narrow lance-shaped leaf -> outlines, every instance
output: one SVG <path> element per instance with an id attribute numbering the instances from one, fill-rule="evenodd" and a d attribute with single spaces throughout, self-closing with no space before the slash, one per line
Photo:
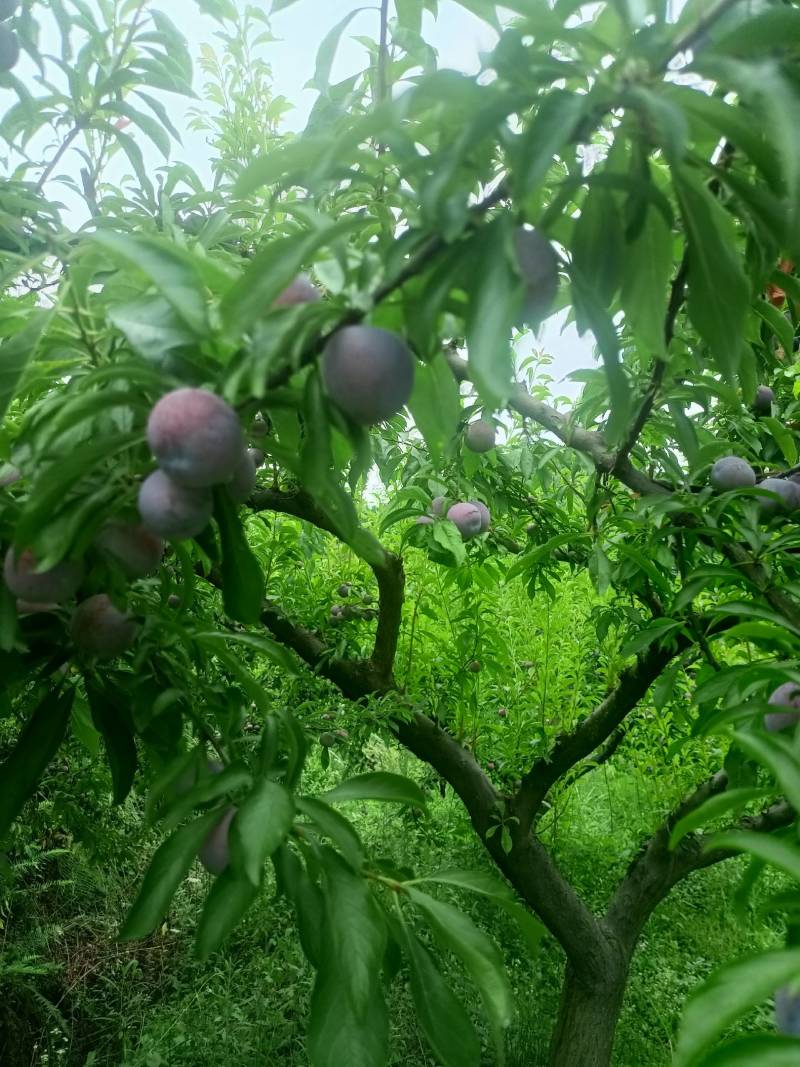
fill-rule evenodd
<path id="1" fill-rule="evenodd" d="M 362 800 L 370 800 L 392 802 L 425 807 L 425 795 L 416 783 L 403 776 L 387 772 L 369 772 L 347 780 L 325 794 L 325 799 L 330 802 L 342 802 Z"/>
<path id="2" fill-rule="evenodd" d="M 262 779 L 256 783 L 251 793 L 241 805 L 231 827 L 230 840 L 231 865 L 235 871 L 242 873 L 255 887 L 260 884 L 266 859 L 282 844 L 291 829 L 294 818 L 294 807 L 291 796 L 283 786 L 268 779 Z"/>
<path id="3" fill-rule="evenodd" d="M 668 846 L 673 849 L 686 835 L 731 812 L 743 810 L 747 804 L 765 796 L 767 792 L 764 788 L 740 788 L 729 789 L 718 795 L 710 797 L 701 805 L 678 821 L 672 829 Z"/>
<path id="4" fill-rule="evenodd" d="M 138 763 L 136 745 L 124 695 L 117 690 L 104 689 L 86 680 L 86 690 L 94 725 L 102 735 L 112 776 L 114 804 L 121 804 L 130 793 Z"/>
<path id="5" fill-rule="evenodd" d="M 74 695 L 74 688 L 63 691 L 53 691 L 42 700 L 24 727 L 12 752 L 0 767 L 0 839 L 6 834 L 25 803 L 33 793 L 42 775 L 63 741 L 68 727 Z"/>
<path id="6" fill-rule="evenodd" d="M 260 885 L 255 885 L 248 879 L 227 868 L 216 878 L 206 899 L 197 929 L 195 944 L 196 953 L 201 960 L 205 960 L 216 951 L 237 925 L 258 895 Z"/>
<path id="7" fill-rule="evenodd" d="M 264 577 L 261 566 L 250 548 L 235 506 L 226 490 L 222 488 L 215 490 L 215 516 L 219 527 L 222 546 L 222 566 L 223 598 L 227 614 L 235 620 L 246 623 L 256 623 L 260 617 L 264 593 Z"/>

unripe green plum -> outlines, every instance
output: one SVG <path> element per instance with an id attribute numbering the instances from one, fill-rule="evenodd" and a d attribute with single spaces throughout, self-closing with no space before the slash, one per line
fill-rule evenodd
<path id="1" fill-rule="evenodd" d="M 473 660 L 468 664 L 467 668 L 470 673 L 479 673 L 482 668 L 481 662 L 477 660 Z"/>
<path id="2" fill-rule="evenodd" d="M 147 428 L 147 438 L 152 452 L 162 470 L 175 482 L 187 488 L 206 488 L 229 481 L 241 460 L 244 445 L 241 427 L 236 412 L 223 400 L 206 389 L 181 388 L 164 395 L 151 410 Z"/>
<path id="3" fill-rule="evenodd" d="M 363 325 L 346 326 L 337 331 L 328 342 L 322 358 L 322 372 L 327 393 L 335 404 L 353 421 L 362 425 L 371 425 L 389 418 L 401 411 L 411 395 L 414 377 L 414 359 L 404 341 L 385 330 Z"/>
<path id="4" fill-rule="evenodd" d="M 45 572 L 37 573 L 37 560 L 32 550 L 28 549 L 16 556 L 13 548 L 9 548 L 5 557 L 3 574 L 6 585 L 14 596 L 24 600 L 36 603 L 61 603 L 71 598 L 79 587 L 84 575 L 84 567 L 81 561 L 64 560 Z"/>
<path id="5" fill-rule="evenodd" d="M 230 827 L 237 810 L 236 806 L 230 806 L 225 811 L 218 822 L 207 835 L 199 851 L 198 856 L 203 866 L 215 876 L 220 874 L 229 866 L 229 839 Z"/>
<path id="6" fill-rule="evenodd" d="M 558 287 L 558 259 L 552 246 L 545 236 L 533 229 L 518 228 L 514 235 L 517 265 L 525 286 L 525 293 L 523 309 L 523 320 L 535 329 L 549 312 L 555 298 Z"/>
<path id="7" fill-rule="evenodd" d="M 765 717 L 765 728 L 771 732 L 779 732 L 789 727 L 795 726 L 800 719 L 800 686 L 792 682 L 787 682 L 776 688 L 767 700 L 770 705 L 787 709 L 788 710 L 768 713 Z"/>
<path id="8" fill-rule="evenodd" d="M 227 490 L 234 501 L 238 503 L 244 503 L 250 496 L 256 486 L 256 465 L 251 454 L 254 450 L 246 450 L 242 455 L 231 479 L 227 484 Z"/>
<path id="9" fill-rule="evenodd" d="M 210 521 L 213 509 L 213 500 L 209 490 L 187 488 L 177 484 L 160 469 L 147 476 L 141 485 L 138 500 L 139 512 L 145 526 L 153 533 L 161 537 L 180 540 L 196 536 L 203 531 Z"/>
<path id="10" fill-rule="evenodd" d="M 481 533 L 487 532 L 491 523 L 491 517 L 490 512 L 487 506 L 481 502 L 476 500 L 468 502 L 478 509 L 481 517 Z"/>
<path id="11" fill-rule="evenodd" d="M 761 384 L 757 389 L 752 407 L 753 412 L 757 415 L 770 415 L 772 410 L 772 405 L 775 398 L 773 390 L 769 387 Z"/>
<path id="12" fill-rule="evenodd" d="M 97 594 L 81 602 L 73 614 L 70 630 L 73 641 L 80 652 L 102 659 L 112 659 L 124 653 L 133 645 L 139 627 L 128 615 L 117 608 L 106 594 Z"/>
<path id="13" fill-rule="evenodd" d="M 157 570 L 161 562 L 164 551 L 164 542 L 142 525 L 113 520 L 103 527 L 95 539 L 95 544 L 104 552 L 114 558 L 126 575 L 132 579 L 143 578 Z"/>
<path id="14" fill-rule="evenodd" d="M 770 516 L 780 513 L 787 513 L 794 510 L 800 506 L 800 487 L 787 479 L 767 478 L 758 484 L 759 489 L 767 490 L 776 496 L 761 497 L 758 502 L 760 511 L 763 515 Z"/>
<path id="15" fill-rule="evenodd" d="M 715 490 L 722 491 L 728 491 L 743 488 L 753 488 L 756 483 L 756 476 L 752 467 L 744 460 L 735 456 L 727 456 L 721 458 L 714 463 L 710 475 L 710 483 Z"/>
<path id="16" fill-rule="evenodd" d="M 336 736 L 330 732 L 323 732 L 319 738 L 319 744 L 325 748 L 330 748 L 335 746 L 337 742 Z"/>
<path id="17" fill-rule="evenodd" d="M 484 419 L 479 419 L 469 424 L 466 428 L 464 436 L 464 441 L 467 448 L 474 453 L 485 453 L 495 448 L 496 438 L 496 429 L 492 423 Z"/>
<path id="18" fill-rule="evenodd" d="M 467 502 L 461 502 L 452 506 L 447 513 L 447 518 L 455 524 L 464 540 L 468 540 L 482 533 L 483 517 L 481 512 L 474 504 Z"/>
<path id="19" fill-rule="evenodd" d="M 775 995 L 775 1023 L 777 1032 L 783 1035 L 793 1037 L 800 1037 L 800 991 L 790 986 L 786 986 L 779 989 Z"/>
<path id="20" fill-rule="evenodd" d="M 20 55 L 20 46 L 16 33 L 6 25 L 0 23 L 0 72 L 8 72 L 15 66 L 19 59 Z"/>
<path id="21" fill-rule="evenodd" d="M 315 302 L 321 298 L 321 294 L 306 274 L 299 274 L 290 284 L 275 300 L 273 306 L 277 308 L 286 307 Z"/>

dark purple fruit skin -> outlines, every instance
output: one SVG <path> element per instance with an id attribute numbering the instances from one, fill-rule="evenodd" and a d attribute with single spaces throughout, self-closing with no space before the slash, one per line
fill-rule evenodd
<path id="1" fill-rule="evenodd" d="M 760 415 L 769 415 L 772 409 L 772 405 L 775 399 L 773 391 L 769 386 L 761 385 L 757 388 L 752 408 L 755 414 Z"/>
<path id="2" fill-rule="evenodd" d="M 558 260 L 549 240 L 536 230 L 518 228 L 514 235 L 515 248 L 518 268 L 525 286 L 525 295 L 523 309 L 523 320 L 536 329 L 551 308 L 558 289 Z"/>
<path id="3" fill-rule="evenodd" d="M 249 448 L 247 451 L 253 463 L 257 469 L 263 466 L 265 462 L 265 453 L 260 448 Z"/>
<path id="4" fill-rule="evenodd" d="M 456 525 L 463 539 L 468 540 L 482 533 L 483 519 L 481 512 L 473 503 L 461 502 L 452 506 L 447 513 L 447 518 Z"/>
<path id="5" fill-rule="evenodd" d="M 795 726 L 800 719 L 800 686 L 792 682 L 787 682 L 778 687 L 773 691 L 768 700 L 769 705 L 788 709 L 784 711 L 769 713 L 765 716 L 765 728 L 771 732 L 779 732 L 789 727 Z"/>
<path id="6" fill-rule="evenodd" d="M 112 659 L 127 651 L 134 643 L 138 628 L 135 622 L 129 616 L 118 610 L 106 594 L 97 594 L 80 603 L 73 616 L 70 628 L 72 638 L 80 652 L 102 659 Z"/>
<path id="7" fill-rule="evenodd" d="M 213 509 L 213 498 L 208 490 L 189 489 L 177 484 L 160 469 L 147 476 L 141 485 L 138 500 L 139 513 L 146 528 L 160 537 L 180 540 L 197 536 L 209 523 Z"/>
<path id="8" fill-rule="evenodd" d="M 230 826 L 237 811 L 236 807 L 230 806 L 224 813 L 218 822 L 208 834 L 199 851 L 198 856 L 203 866 L 212 874 L 219 875 L 229 866 L 229 838 Z"/>
<path id="9" fill-rule="evenodd" d="M 151 411 L 147 428 L 148 443 L 160 467 L 177 483 L 188 488 L 206 488 L 229 481 L 239 463 L 244 446 L 242 430 L 236 412 L 221 398 L 204 389 L 182 388 L 168 393 L 159 400 Z"/>
<path id="10" fill-rule="evenodd" d="M 444 515 L 445 509 L 445 497 L 441 496 L 437 496 L 432 500 L 431 507 L 431 512 L 433 516 L 440 517 Z"/>
<path id="11" fill-rule="evenodd" d="M 414 360 L 406 344 L 392 333 L 370 326 L 356 325 L 342 328 L 334 334 L 326 346 L 322 360 L 323 379 L 328 394 L 337 407 L 355 422 L 364 425 L 372 425 L 396 415 L 405 405 L 411 394 L 414 378 Z"/>
<path id="12" fill-rule="evenodd" d="M 319 301 L 321 294 L 306 274 L 299 274 L 290 284 L 275 300 L 273 306 L 277 308 L 293 306 Z"/>
<path id="13" fill-rule="evenodd" d="M 756 476 L 752 467 L 744 460 L 735 456 L 726 456 L 716 461 L 711 469 L 710 482 L 713 488 L 719 491 L 728 491 L 741 488 L 750 488 L 756 485 Z"/>
<path id="14" fill-rule="evenodd" d="M 34 553 L 29 548 L 15 556 L 13 548 L 9 548 L 5 556 L 3 572 L 5 583 L 12 594 L 20 599 L 37 603 L 61 603 L 71 598 L 79 587 L 84 575 L 84 567 L 80 561 L 64 560 L 49 570 L 41 573 L 36 573 L 36 559 Z"/>
<path id="15" fill-rule="evenodd" d="M 788 985 L 778 990 L 775 995 L 775 1019 L 776 1029 L 778 1033 L 788 1036 L 800 1037 L 800 991 L 794 991 Z"/>
<path id="16" fill-rule="evenodd" d="M 800 488 L 788 479 L 767 478 L 758 484 L 758 488 L 763 489 L 775 494 L 779 499 L 777 500 L 773 497 L 764 497 L 759 499 L 759 508 L 762 514 L 771 515 L 790 512 L 800 506 Z"/>
<path id="17" fill-rule="evenodd" d="M 95 544 L 103 551 L 113 557 L 127 576 L 132 579 L 142 578 L 154 572 L 160 565 L 164 550 L 164 545 L 161 539 L 153 534 L 141 524 L 134 524 L 113 520 L 103 527 L 95 539 Z"/>
<path id="18" fill-rule="evenodd" d="M 496 430 L 492 423 L 482 418 L 471 423 L 466 427 L 464 439 L 466 447 L 474 453 L 485 453 L 495 448 L 496 438 Z"/>
<path id="19" fill-rule="evenodd" d="M 487 506 L 481 502 L 476 500 L 468 502 L 478 509 L 481 517 L 481 533 L 485 533 L 489 530 L 491 522 L 491 517 L 490 512 Z"/>
<path id="20" fill-rule="evenodd" d="M 268 429 L 267 422 L 261 414 L 257 414 L 253 419 L 250 428 L 250 437 L 259 438 L 266 436 Z"/>
<path id="21" fill-rule="evenodd" d="M 433 525 L 435 520 L 431 516 L 427 515 L 420 515 L 415 520 L 416 524 L 421 525 Z"/>

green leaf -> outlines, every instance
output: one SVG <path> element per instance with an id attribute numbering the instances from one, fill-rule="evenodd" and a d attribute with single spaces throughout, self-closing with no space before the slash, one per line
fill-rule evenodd
<path id="1" fill-rule="evenodd" d="M 364 860 L 363 847 L 357 833 L 348 820 L 338 812 L 322 801 L 314 798 L 296 798 L 297 810 L 315 823 L 318 829 L 333 842 L 350 865 L 356 870 L 362 867 Z"/>
<path id="2" fill-rule="evenodd" d="M 89 679 L 85 678 L 85 686 L 94 725 L 103 738 L 112 778 L 114 804 L 122 804 L 131 790 L 138 763 L 136 746 L 126 696 L 117 689 L 109 690 L 92 683 Z"/>
<path id="3" fill-rule="evenodd" d="M 554 157 L 562 152 L 564 146 L 571 142 L 589 106 L 587 96 L 560 89 L 551 89 L 541 100 L 534 119 L 522 135 L 516 164 L 512 172 L 512 180 L 517 195 L 523 199 L 533 192 L 547 175 Z"/>
<path id="4" fill-rule="evenodd" d="M 599 301 L 606 307 L 610 306 L 618 287 L 624 259 L 622 220 L 615 193 L 601 187 L 596 187 L 589 190 L 574 228 L 571 246 L 571 251 L 575 268 L 582 277 L 591 278 Z"/>
<path id="5" fill-rule="evenodd" d="M 700 1054 L 712 1045 L 727 1028 L 750 1009 L 766 1000 L 782 985 L 796 978 L 800 970 L 800 949 L 766 952 L 755 957 L 737 961 L 714 974 L 692 995 L 682 1019 L 673 1063 L 675 1067 L 694 1067 Z"/>
<path id="6" fill-rule="evenodd" d="M 4 417 L 13 398 L 20 380 L 27 366 L 35 355 L 38 343 L 46 326 L 50 320 L 51 312 L 36 308 L 28 313 L 26 323 L 23 329 L 5 341 L 0 348 L 0 421 Z"/>
<path id="7" fill-rule="evenodd" d="M 265 580 L 259 561 L 250 548 L 235 505 L 223 486 L 214 491 L 215 506 L 214 513 L 219 527 L 222 551 L 222 564 L 223 598 L 226 612 L 231 618 L 244 623 L 257 623 L 260 618 L 265 591 Z"/>
<path id="8" fill-rule="evenodd" d="M 445 981 L 427 950 L 413 933 L 404 928 L 404 946 L 410 967 L 411 989 L 419 1023 L 425 1036 L 435 1055 L 445 1067 L 480 1067 L 480 1043 L 470 1018 Z"/>
<path id="9" fill-rule="evenodd" d="M 145 296 L 127 303 L 113 306 L 107 312 L 108 320 L 122 333 L 132 350 L 142 358 L 163 367 L 165 357 L 172 351 L 189 348 L 195 344 L 195 335 L 181 320 L 170 302 L 160 296 Z"/>
<path id="10" fill-rule="evenodd" d="M 683 168 L 674 168 L 673 176 L 688 240 L 688 311 L 693 324 L 708 345 L 719 371 L 729 384 L 734 383 L 739 363 L 745 314 L 750 298 L 749 286 L 737 250 L 737 237 L 732 219 L 696 175 Z"/>
<path id="11" fill-rule="evenodd" d="M 635 338 L 647 352 L 659 357 L 665 356 L 664 323 L 672 261 L 672 236 L 663 215 L 653 207 L 649 207 L 642 228 L 627 249 L 623 259 L 623 277 L 620 301 L 627 321 Z"/>
<path id="12" fill-rule="evenodd" d="M 713 1050 L 698 1063 L 698 1067 L 796 1067 L 800 1059 L 800 1040 L 794 1037 L 765 1033 L 748 1035 L 736 1038 Z"/>
<path id="13" fill-rule="evenodd" d="M 511 334 L 514 324 L 518 319 L 522 301 L 522 284 L 510 258 L 511 218 L 504 214 L 482 228 L 469 244 L 466 252 L 475 267 L 470 276 L 467 328 L 468 361 L 473 381 L 483 402 L 492 410 L 500 405 L 510 396 L 512 372 Z"/>
<path id="14" fill-rule="evenodd" d="M 728 849 L 745 852 L 785 872 L 800 883 L 800 847 L 788 843 L 778 838 L 754 831 L 742 830 L 730 830 L 713 835 L 706 846 L 706 850 Z"/>
<path id="15" fill-rule="evenodd" d="M 593 285 L 574 268 L 571 273 L 572 290 L 581 333 L 588 326 L 594 334 L 603 363 L 610 404 L 610 414 L 606 427 L 605 434 L 610 444 L 620 440 L 630 425 L 631 405 L 631 390 L 620 357 L 619 337 L 611 315 L 598 298 Z"/>
<path id="16" fill-rule="evenodd" d="M 145 274 L 155 287 L 160 295 L 169 302 L 186 325 L 198 337 L 205 337 L 208 333 L 208 322 L 206 300 L 201 276 L 191 256 L 163 238 L 99 231 L 93 238 L 93 242 L 103 248 L 113 260 L 126 267 Z"/>
<path id="17" fill-rule="evenodd" d="M 330 30 L 321 43 L 317 53 L 314 76 L 311 83 L 311 87 L 316 88 L 319 92 L 325 94 L 329 86 L 331 70 L 340 39 L 344 31 L 355 16 L 361 12 L 370 9 L 366 7 L 358 7 L 351 11 L 338 23 Z"/>
<path id="18" fill-rule="evenodd" d="M 207 835 L 220 819 L 220 811 L 213 811 L 176 830 L 157 850 L 151 862 L 138 895 L 130 910 L 120 933 L 121 940 L 131 940 L 145 937 L 155 929 L 165 916 L 174 893 L 188 872 Z"/>
<path id="19" fill-rule="evenodd" d="M 384 801 L 411 805 L 424 808 L 426 803 L 425 796 L 417 784 L 406 777 L 387 772 L 368 772 L 349 779 L 324 794 L 324 800 L 334 803 L 368 800 Z"/>
<path id="20" fill-rule="evenodd" d="M 791 353 L 793 344 L 794 330 L 791 321 L 777 308 L 773 307 L 768 301 L 760 299 L 755 302 L 754 306 L 757 313 L 768 325 L 778 340 L 785 353 Z"/>
<path id="21" fill-rule="evenodd" d="M 501 25 L 496 10 L 496 5 L 486 0 L 454 0 L 457 4 L 488 24 L 499 33 L 501 30 Z"/>
<path id="22" fill-rule="evenodd" d="M 284 841 L 292 827 L 294 816 L 294 807 L 291 796 L 284 787 L 268 779 L 261 779 L 239 809 L 231 825 L 230 850 L 232 867 L 246 876 L 253 885 L 260 886 L 265 861 Z"/>
<path id="23" fill-rule="evenodd" d="M 492 875 L 481 871 L 464 871 L 456 869 L 449 869 L 436 872 L 430 875 L 415 879 L 405 884 L 411 885 L 433 883 L 449 885 L 498 900 L 514 901 L 514 894 L 510 887 Z"/>
<path id="24" fill-rule="evenodd" d="M 793 467 L 797 462 L 798 454 L 794 436 L 781 421 L 771 416 L 761 417 L 761 423 L 768 429 L 783 455 L 788 465 Z"/>
<path id="25" fill-rule="evenodd" d="M 503 1049 L 502 1031 L 510 1024 L 513 1014 L 513 997 L 500 952 L 495 944 L 461 911 L 448 903 L 438 900 L 412 887 L 408 887 L 409 898 L 424 916 L 442 946 L 454 954 L 462 963 L 480 992 L 487 1015 L 490 1019 L 498 1048 Z"/>
<path id="26" fill-rule="evenodd" d="M 678 821 L 672 829 L 668 847 L 673 850 L 683 837 L 728 813 L 742 811 L 747 804 L 768 794 L 768 790 L 761 788 L 739 788 L 737 789 L 728 789 L 718 795 L 709 797 L 705 802 Z"/>
<path id="27" fill-rule="evenodd" d="M 456 526 L 449 520 L 436 521 L 432 529 L 432 536 L 434 541 L 453 557 L 455 566 L 461 566 L 466 561 L 466 549 L 462 538 Z"/>
<path id="28" fill-rule="evenodd" d="M 215 879 L 205 902 L 198 926 L 195 942 L 195 950 L 199 959 L 206 960 L 216 951 L 241 920 L 259 894 L 259 884 L 254 885 L 249 879 L 240 876 L 228 867 Z"/>
<path id="29" fill-rule="evenodd" d="M 379 979 L 387 937 L 386 921 L 365 878 L 355 872 L 334 852 L 326 847 L 322 854 L 322 865 L 325 872 L 327 920 L 325 934 L 327 946 L 327 963 L 338 971 L 338 980 L 344 988 L 352 1011 L 357 1018 L 364 1020 L 369 1016 L 372 1005 L 372 993 Z"/>
<path id="30" fill-rule="evenodd" d="M 795 809 L 800 811 L 800 765 L 794 745 L 790 739 L 780 734 L 752 733 L 737 731 L 734 735 L 735 742 L 752 758 L 756 760 L 773 773 L 782 791 Z"/>
<path id="31" fill-rule="evenodd" d="M 324 914 L 324 904 L 321 890 L 311 879 L 295 853 L 288 846 L 284 845 L 277 849 L 272 858 L 276 873 L 279 889 L 294 906 L 301 946 L 308 960 L 315 968 L 319 968 L 322 952 L 322 937 Z"/>
<path id="32" fill-rule="evenodd" d="M 324 961 L 319 971 L 312 996 L 308 1037 L 308 1049 L 311 1067 L 385 1067 L 389 1052 L 389 1018 L 379 978 L 377 974 L 361 1016 L 355 1013 L 345 993 L 345 989 L 335 961 Z"/>
<path id="33" fill-rule="evenodd" d="M 415 422 L 425 440 L 434 463 L 439 464 L 448 446 L 456 436 L 461 410 L 458 385 L 444 357 L 438 354 L 430 363 L 417 363 L 413 391 L 408 405 Z"/>
<path id="34" fill-rule="evenodd" d="M 240 761 L 223 768 L 221 772 L 214 774 L 207 773 L 204 767 L 195 785 L 183 792 L 171 803 L 163 814 L 162 829 L 164 833 L 170 831 L 191 814 L 197 808 L 209 805 L 223 797 L 229 797 L 235 792 L 250 788 L 253 779 L 244 764 Z"/>
<path id="35" fill-rule="evenodd" d="M 23 729 L 12 752 L 0 766 L 0 840 L 5 836 L 25 803 L 33 793 L 42 775 L 58 750 L 66 734 L 75 693 L 74 688 L 63 691 L 55 690 L 47 694 L 35 710 Z"/>

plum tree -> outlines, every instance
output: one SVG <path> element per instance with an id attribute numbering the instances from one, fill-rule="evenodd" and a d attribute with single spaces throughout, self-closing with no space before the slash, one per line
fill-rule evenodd
<path id="1" fill-rule="evenodd" d="M 322 297 L 317 288 L 306 274 L 299 274 L 290 284 L 275 300 L 273 304 L 275 308 L 294 306 L 317 301 Z"/>
<path id="2" fill-rule="evenodd" d="M 244 445 L 241 427 L 235 411 L 223 400 L 208 390 L 195 388 L 181 388 L 164 395 L 152 409 L 147 426 L 147 437 L 151 450 L 159 465 L 175 482 L 188 488 L 206 488 L 229 481 L 240 462 Z"/>
<path id="3" fill-rule="evenodd" d="M 481 533 L 487 532 L 491 524 L 491 517 L 490 512 L 487 506 L 478 500 L 472 500 L 468 502 L 475 507 L 479 511 L 481 518 Z"/>
<path id="4" fill-rule="evenodd" d="M 236 806 L 230 806 L 225 811 L 206 837 L 198 853 L 198 858 L 207 871 L 215 875 L 220 875 L 229 865 L 229 837 L 230 827 L 237 810 Z"/>
<path id="5" fill-rule="evenodd" d="M 769 387 L 765 385 L 759 385 L 757 389 L 752 407 L 753 412 L 757 415 L 770 415 L 773 403 L 775 398 L 773 390 Z"/>
<path id="6" fill-rule="evenodd" d="M 92 596 L 80 603 L 73 614 L 70 626 L 70 631 L 73 641 L 80 652 L 101 659 L 112 659 L 127 651 L 134 643 L 138 629 L 137 624 L 125 613 L 119 610 L 105 593 Z"/>
<path id="7" fill-rule="evenodd" d="M 777 990 L 775 997 L 775 1020 L 776 1030 L 781 1034 L 794 1037 L 800 1037 L 800 991 L 791 986 L 784 986 Z"/>
<path id="8" fill-rule="evenodd" d="M 778 732 L 795 725 L 800 719 L 800 686 L 792 682 L 788 682 L 781 685 L 774 690 L 768 699 L 770 705 L 790 710 L 767 713 L 764 720 L 766 729 L 772 732 Z"/>
<path id="9" fill-rule="evenodd" d="M 36 556 L 30 548 L 17 555 L 11 546 L 5 556 L 3 574 L 6 585 L 12 594 L 20 599 L 39 604 L 61 603 L 71 598 L 76 592 L 84 576 L 84 567 L 82 561 L 64 560 L 46 571 L 38 572 Z"/>
<path id="10" fill-rule="evenodd" d="M 552 246 L 545 236 L 536 230 L 520 227 L 515 232 L 514 239 L 517 265 L 525 287 L 523 310 L 523 320 L 535 328 L 547 314 L 553 303 L 558 287 L 558 259 Z"/>
<path id="11" fill-rule="evenodd" d="M 245 502 L 250 496 L 256 484 L 256 476 L 257 468 L 253 454 L 257 450 L 249 449 L 244 451 L 230 481 L 227 484 L 227 489 L 233 500 L 239 503 Z"/>
<path id="12" fill-rule="evenodd" d="M 355 422 L 364 425 L 371 425 L 389 418 L 401 410 L 410 397 L 414 379 L 414 361 L 410 351 L 403 340 L 388 331 L 366 325 L 353 325 L 338 330 L 327 343 L 322 360 L 322 372 L 327 393 L 339 409 Z"/>
<path id="13" fill-rule="evenodd" d="M 113 519 L 103 527 L 95 539 L 95 544 L 100 550 L 114 559 L 129 578 L 134 579 L 146 577 L 155 571 L 159 566 L 163 557 L 164 545 L 162 540 L 141 524 L 134 524 Z"/>
<path id="14" fill-rule="evenodd" d="M 160 469 L 150 474 L 143 482 L 139 490 L 138 505 L 141 518 L 147 529 L 161 537 L 180 540 L 197 536 L 207 525 L 211 518 L 213 507 L 212 495 L 208 490 L 187 488 L 177 484 Z"/>
<path id="15" fill-rule="evenodd" d="M 800 488 L 794 483 L 787 479 L 771 478 L 766 478 L 758 484 L 757 488 L 765 490 L 774 495 L 760 497 L 758 502 L 760 512 L 764 515 L 769 516 L 779 513 L 787 513 L 800 506 Z"/>
<path id="16" fill-rule="evenodd" d="M 19 59 L 20 51 L 19 41 L 15 32 L 4 24 L 0 24 L 0 72 L 6 72 L 11 70 L 15 66 Z"/>
<path id="17" fill-rule="evenodd" d="M 494 425 L 486 419 L 479 419 L 467 425 L 464 436 L 464 441 L 467 448 L 471 451 L 477 453 L 484 453 L 494 449 L 496 441 L 496 430 Z"/>
<path id="18" fill-rule="evenodd" d="M 453 505 L 447 512 L 447 518 L 456 525 L 463 539 L 468 540 L 480 534 L 483 528 L 483 516 L 480 510 L 475 504 L 467 502 L 460 502 Z"/>
<path id="19" fill-rule="evenodd" d="M 726 491 L 737 489 L 754 487 L 756 483 L 756 474 L 748 462 L 736 456 L 729 455 L 721 458 L 713 464 L 710 475 L 710 483 L 715 490 Z"/>

